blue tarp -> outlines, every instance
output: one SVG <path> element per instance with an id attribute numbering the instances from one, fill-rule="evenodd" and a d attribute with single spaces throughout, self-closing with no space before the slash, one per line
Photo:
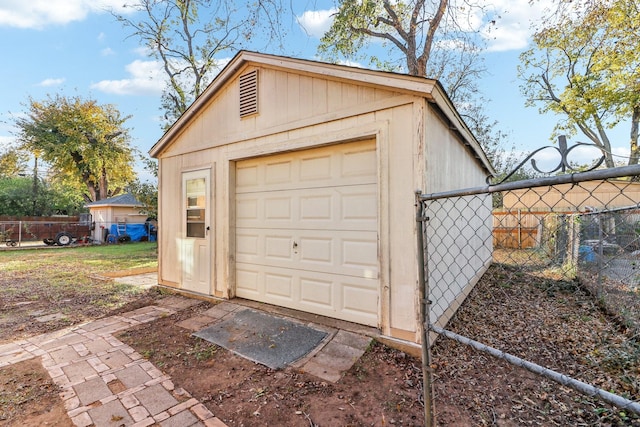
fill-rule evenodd
<path id="1" fill-rule="evenodd" d="M 144 237 L 150 237 L 146 224 L 126 224 L 126 234 L 130 236 L 131 241 L 140 241 Z M 113 224 L 110 229 L 110 234 L 115 235 L 113 236 L 118 236 L 117 225 Z"/>

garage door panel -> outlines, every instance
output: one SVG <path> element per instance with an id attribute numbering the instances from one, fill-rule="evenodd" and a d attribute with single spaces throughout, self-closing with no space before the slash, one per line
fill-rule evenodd
<path id="1" fill-rule="evenodd" d="M 242 233 L 236 233 L 236 257 L 255 257 L 259 256 L 258 250 L 260 246 L 260 236 L 255 233 L 244 232 Z"/>
<path id="2" fill-rule="evenodd" d="M 345 179 L 358 177 L 372 179 L 376 179 L 377 173 L 377 164 L 375 147 L 362 150 L 347 151 L 340 156 L 341 168 L 340 166 L 341 178 Z"/>
<path id="3" fill-rule="evenodd" d="M 291 160 L 284 161 L 272 161 L 258 167 L 258 170 L 264 174 L 264 179 L 262 182 L 270 186 L 277 184 L 287 184 L 294 181 L 294 171 L 292 170 L 294 166 Z"/>
<path id="4" fill-rule="evenodd" d="M 285 274 L 265 273 L 265 295 L 274 298 L 278 298 L 288 300 L 294 300 L 293 290 L 294 286 L 293 282 L 295 278 L 289 274 Z"/>
<path id="5" fill-rule="evenodd" d="M 372 231 L 377 230 L 377 186 L 373 184 L 355 186 L 309 189 L 284 192 L 238 194 L 236 198 L 238 213 L 235 226 L 240 229 L 247 228 L 265 228 L 304 229 L 313 228 L 339 230 L 355 230 Z"/>
<path id="6" fill-rule="evenodd" d="M 257 229 L 245 229 L 237 235 L 237 242 L 236 261 L 264 266 L 272 265 L 277 267 L 345 275 L 366 278 L 378 278 L 377 232 L 340 232 L 339 236 L 332 230 L 298 230 L 295 235 L 289 230 Z"/>
<path id="7" fill-rule="evenodd" d="M 252 220 L 257 222 L 259 213 L 258 211 L 259 207 L 259 200 L 255 198 L 250 198 L 246 197 L 244 198 L 237 198 L 236 203 L 236 220 L 239 222 Z"/>
<path id="8" fill-rule="evenodd" d="M 314 156 L 303 156 L 300 160 L 300 169 L 299 182 L 314 182 L 331 180 L 332 176 L 332 159 L 332 155 L 330 154 L 321 154 Z"/>
<path id="9" fill-rule="evenodd" d="M 300 220 L 305 221 L 331 221 L 333 214 L 334 198 L 329 194 L 317 195 L 308 194 L 300 196 Z"/>
<path id="10" fill-rule="evenodd" d="M 349 189 L 349 191 L 343 191 L 340 198 L 341 204 L 340 218 L 348 224 L 355 222 L 359 223 L 364 221 L 365 226 L 377 228 L 377 204 L 376 195 L 372 188 L 360 188 L 356 189 Z"/>
<path id="11" fill-rule="evenodd" d="M 309 274 L 309 272 L 279 268 L 270 266 L 257 269 L 252 265 L 238 264 L 238 271 L 243 273 L 238 275 L 236 293 L 239 298 L 256 299 L 257 293 L 255 289 L 255 283 L 265 282 L 265 289 L 259 294 L 259 300 L 266 303 L 318 314 L 377 327 L 378 317 L 378 281 L 371 279 L 351 278 L 334 274 L 318 273 Z M 242 282 L 244 278 L 250 279 L 248 283 Z"/>
<path id="12" fill-rule="evenodd" d="M 281 260 L 290 263 L 294 261 L 293 254 L 293 241 L 292 236 L 286 234 L 284 235 L 268 235 L 264 236 L 264 258 L 271 260 Z"/>
<path id="13" fill-rule="evenodd" d="M 272 197 L 266 197 L 262 200 L 258 199 L 258 203 L 262 202 L 264 206 L 264 220 L 269 221 L 292 221 L 294 217 L 292 210 L 292 196 L 286 196 Z"/>
<path id="14" fill-rule="evenodd" d="M 241 161 L 236 164 L 236 296 L 378 327 L 379 287 L 377 155 L 375 141 L 364 141 Z"/>
<path id="15" fill-rule="evenodd" d="M 372 289 L 367 287 L 363 287 L 348 283 L 344 283 L 341 288 L 342 292 L 343 311 L 351 313 L 355 316 L 377 317 L 378 293 L 377 289 Z"/>
<path id="16" fill-rule="evenodd" d="M 260 272 L 250 268 L 244 268 L 239 264 L 236 269 L 237 293 L 242 293 L 245 298 L 254 299 L 261 295 L 260 277 Z"/>
<path id="17" fill-rule="evenodd" d="M 332 301 L 335 299 L 332 295 L 334 286 L 332 280 L 321 280 L 318 278 L 301 278 L 300 283 L 300 300 L 306 304 L 315 306 L 327 310 L 332 310 Z"/>
<path id="18" fill-rule="evenodd" d="M 373 278 L 377 277 L 377 268 L 378 264 L 377 253 L 377 241 L 372 238 L 368 240 L 362 238 L 362 235 L 352 239 L 345 238 L 341 240 L 342 247 L 341 256 L 342 254 L 341 266 L 357 269 L 361 268 L 365 270 L 363 277 L 368 277 Z"/>
<path id="19" fill-rule="evenodd" d="M 236 194 L 269 191 L 283 191 L 302 188 L 330 187 L 336 184 L 345 185 L 376 184 L 377 180 L 377 165 L 375 144 L 363 142 L 323 148 L 296 153 L 289 153 L 243 161 L 236 165 Z"/>

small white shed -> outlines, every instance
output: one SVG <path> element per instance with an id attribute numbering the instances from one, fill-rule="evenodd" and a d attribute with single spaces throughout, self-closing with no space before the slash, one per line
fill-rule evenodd
<path id="1" fill-rule="evenodd" d="M 147 219 L 147 215 L 141 212 L 143 206 L 132 194 L 127 193 L 117 196 L 89 203 L 85 207 L 89 208 L 94 227 L 92 239 L 96 242 L 104 243 L 108 234 L 117 234 L 118 225 L 124 232 L 128 226 L 136 225 L 136 228 L 140 228 L 140 224 L 144 225 Z M 138 229 L 135 233 L 138 234 Z M 113 233 L 115 229 L 116 233 Z"/>
<path id="2" fill-rule="evenodd" d="M 410 76 L 242 51 L 237 55 L 149 152 L 159 160 L 159 284 L 189 292 L 224 298 L 243 298 L 377 327 L 384 335 L 417 343 L 419 339 L 416 237 L 414 190 L 432 192 L 483 185 L 492 167 L 437 81 Z M 488 265 L 491 255 L 487 253 L 482 268 Z"/>

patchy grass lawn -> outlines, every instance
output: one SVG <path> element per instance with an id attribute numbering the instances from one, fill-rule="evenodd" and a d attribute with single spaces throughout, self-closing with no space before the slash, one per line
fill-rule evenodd
<path id="1" fill-rule="evenodd" d="M 316 425 L 384 426 L 388 425 L 423 426 L 420 362 L 404 353 L 375 343 L 337 384 L 328 383 L 292 368 L 276 372 L 191 336 L 191 331 L 178 327 L 177 322 L 209 309 L 212 303 L 204 301 L 189 309 L 127 330 L 118 337 L 171 376 L 174 383 L 188 391 L 229 426 L 266 425 L 291 426 Z M 447 328 L 636 401 L 640 398 L 640 345 L 637 338 L 603 311 L 577 282 L 563 280 L 559 271 L 519 262 L 520 270 L 497 264 L 484 276 Z M 147 305 L 164 296 L 156 291 L 148 291 L 95 278 L 97 273 L 156 266 L 156 246 L 152 243 L 109 246 L 0 252 L 0 344 Z M 527 425 L 640 426 L 640 418 L 594 398 L 590 398 L 500 360 L 445 339 L 438 340 L 433 350 L 433 363 L 436 419 L 439 426 L 516 426 Z M 64 408 L 55 390 L 35 365 L 23 362 L 0 369 L 0 413 L 0 425 L 40 426 L 43 414 L 53 414 L 49 420 L 64 420 Z M 58 313 L 64 317 L 44 323 L 36 319 Z"/>
<path id="2" fill-rule="evenodd" d="M 157 247 L 155 242 L 144 242 L 119 245 L 89 246 L 9 251 L 0 251 L 0 343 L 55 330 L 104 316 L 133 302 L 142 305 L 149 292 L 135 287 L 105 280 L 99 280 L 96 276 L 106 272 L 139 268 L 157 267 Z M 54 320 L 43 321 L 48 316 Z"/>

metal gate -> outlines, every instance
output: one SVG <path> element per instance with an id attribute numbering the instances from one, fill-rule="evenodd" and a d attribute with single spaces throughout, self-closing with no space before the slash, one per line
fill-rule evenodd
<path id="1" fill-rule="evenodd" d="M 640 425 L 640 209 L 640 165 L 559 175 L 435 194 L 416 193 L 419 261 L 423 320 L 423 360 L 426 426 L 438 421 L 438 408 L 456 393 L 446 384 L 455 374 L 461 385 L 478 382 L 470 371 L 480 369 L 488 384 L 477 387 L 469 414 L 458 414 L 457 422 L 466 417 L 473 423 L 524 422 L 521 407 L 529 408 L 541 424 L 585 422 Z M 498 385 L 498 377 L 513 375 L 513 368 L 497 367 L 486 354 L 535 374 L 518 386 L 512 384 Z M 565 146 L 560 150 L 562 161 L 555 172 L 570 170 L 566 157 L 569 151 Z M 517 404 L 502 402 L 499 397 L 508 394 Z M 460 344 L 456 352 L 447 347 Z M 467 359 L 476 360 L 470 366 Z"/>

